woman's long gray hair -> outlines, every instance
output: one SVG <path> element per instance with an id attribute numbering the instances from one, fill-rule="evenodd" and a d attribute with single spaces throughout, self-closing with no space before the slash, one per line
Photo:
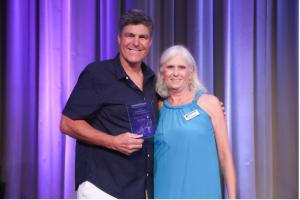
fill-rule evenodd
<path id="1" fill-rule="evenodd" d="M 180 55 L 186 62 L 188 66 L 187 67 L 191 70 L 192 76 L 191 80 L 189 82 L 189 89 L 192 91 L 197 91 L 199 90 L 203 92 L 207 92 L 206 88 L 202 85 L 198 78 L 197 70 L 197 66 L 195 61 L 188 49 L 181 45 L 175 45 L 166 49 L 162 54 L 160 59 L 160 63 L 157 74 L 156 89 L 156 91 L 161 97 L 166 98 L 169 96 L 169 92 L 162 75 L 165 65 L 168 61 L 174 58 L 175 56 Z"/>

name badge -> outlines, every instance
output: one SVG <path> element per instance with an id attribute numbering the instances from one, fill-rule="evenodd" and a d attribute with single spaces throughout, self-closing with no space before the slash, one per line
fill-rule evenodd
<path id="1" fill-rule="evenodd" d="M 198 110 L 196 110 L 198 109 L 194 110 L 184 115 L 185 120 L 190 120 L 195 117 L 199 115 L 200 114 Z"/>

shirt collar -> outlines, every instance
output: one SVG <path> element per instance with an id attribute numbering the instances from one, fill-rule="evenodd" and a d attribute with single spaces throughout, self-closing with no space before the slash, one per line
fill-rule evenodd
<path id="1" fill-rule="evenodd" d="M 127 75 L 124 69 L 121 64 L 120 59 L 120 53 L 118 53 L 113 60 L 114 60 L 115 73 L 117 78 L 118 79 L 122 79 L 127 77 Z M 141 65 L 144 77 L 144 82 L 145 84 L 148 80 L 149 79 L 155 76 L 155 75 L 151 68 L 149 67 L 143 62 L 142 65 Z"/>

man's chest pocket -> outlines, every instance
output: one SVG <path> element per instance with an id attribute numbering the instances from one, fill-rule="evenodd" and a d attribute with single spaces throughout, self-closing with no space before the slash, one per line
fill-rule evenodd
<path id="1" fill-rule="evenodd" d="M 101 110 L 102 110 L 102 116 L 104 116 L 111 119 L 112 118 L 114 118 L 120 120 L 128 121 L 128 115 L 127 108 L 126 104 L 118 102 L 112 102 L 112 103 L 104 105 Z"/>

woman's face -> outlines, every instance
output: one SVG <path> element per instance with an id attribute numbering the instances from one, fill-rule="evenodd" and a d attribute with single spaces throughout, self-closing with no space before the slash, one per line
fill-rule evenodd
<path id="1" fill-rule="evenodd" d="M 167 87 L 170 92 L 174 91 L 178 92 L 186 90 L 189 90 L 189 81 L 192 77 L 192 72 L 186 61 L 180 55 L 176 55 L 175 57 L 171 59 L 162 66 L 163 68 L 162 73 L 163 79 Z"/>

